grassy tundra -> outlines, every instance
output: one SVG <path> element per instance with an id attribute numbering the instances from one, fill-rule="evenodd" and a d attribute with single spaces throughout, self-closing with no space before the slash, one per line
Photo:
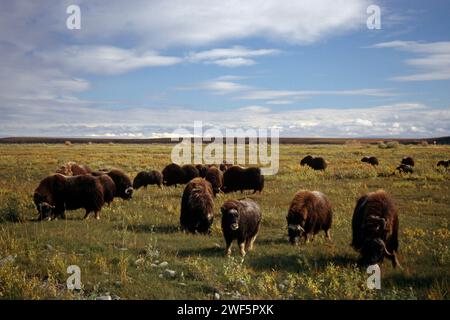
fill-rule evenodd
<path id="1" fill-rule="evenodd" d="M 449 221 L 450 215 L 450 172 L 435 167 L 436 161 L 450 158 L 450 146 L 399 146 L 387 149 L 371 145 L 281 145 L 280 150 L 280 172 L 275 176 L 266 177 L 265 189 L 261 195 L 248 195 L 261 205 L 263 216 L 261 228 L 254 250 L 242 261 L 234 244 L 231 258 L 225 258 L 225 246 L 220 227 L 219 208 L 226 198 L 242 198 L 241 193 L 219 194 L 215 201 L 216 216 L 211 236 L 182 234 L 178 228 L 182 186 L 160 189 L 154 186 L 138 190 L 131 201 L 116 199 L 110 207 L 103 207 L 100 220 L 81 220 L 84 214 L 82 210 L 67 212 L 67 219 L 48 222 L 27 221 L 36 216 L 31 194 L 39 181 L 65 162 L 75 161 L 89 165 L 94 169 L 105 167 L 120 167 L 133 177 L 143 169 L 162 169 L 170 160 L 171 145 L 43 145 L 0 145 L 0 298 L 39 299 L 92 299 L 106 294 L 123 299 L 211 299 L 217 291 L 222 299 L 244 298 L 259 299 L 449 299 L 450 241 Z M 351 247 L 351 218 L 357 196 L 380 188 L 386 189 L 394 197 L 399 212 L 400 226 L 400 262 L 403 268 L 394 270 L 387 260 L 382 266 L 382 290 L 369 290 L 366 285 L 367 273 L 355 266 L 357 255 Z M 320 233 L 312 243 L 295 247 L 288 244 L 286 216 L 290 201 L 299 189 L 319 190 L 328 195 L 334 210 L 331 242 L 327 242 Z M 298 166 L 300 159 L 309 153 L 326 158 L 329 164 L 325 173 Z M 78 265 L 81 269 L 82 290 L 71 292 L 66 289 L 67 269 L 68 265 Z M 412 155 L 416 161 L 415 174 L 389 176 L 404 155 Z M 363 155 L 376 155 L 381 162 L 378 168 L 359 162 Z M 162 262 L 168 262 L 167 267 L 158 266 Z"/>

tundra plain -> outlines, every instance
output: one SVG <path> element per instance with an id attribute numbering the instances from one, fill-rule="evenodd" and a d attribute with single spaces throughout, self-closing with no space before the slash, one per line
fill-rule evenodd
<path id="1" fill-rule="evenodd" d="M 280 145 L 280 170 L 276 176 L 267 176 L 262 194 L 241 193 L 219 194 L 215 200 L 215 219 L 210 236 L 185 234 L 179 231 L 180 202 L 184 186 L 159 188 L 155 186 L 137 190 L 130 201 L 115 199 L 111 206 L 103 208 L 100 220 L 82 220 L 84 212 L 80 210 L 67 212 L 67 220 L 36 222 L 37 213 L 32 200 L 33 191 L 41 179 L 54 172 L 59 165 L 72 161 L 88 165 L 93 169 L 118 167 L 128 173 L 132 179 L 140 170 L 160 170 L 170 163 L 171 145 L 144 144 L 22 144 L 0 145 L 0 299 L 94 299 L 106 295 L 119 299 L 265 299 L 449 299 L 450 281 L 450 170 L 435 167 L 438 161 L 450 159 L 450 147 L 439 145 L 395 145 L 391 148 L 381 148 L 375 144 L 350 143 L 342 145 Z M 381 267 L 381 290 L 369 290 L 366 284 L 369 273 L 356 266 L 358 255 L 351 247 L 351 219 L 356 200 L 361 194 L 383 188 L 393 196 L 399 213 L 399 259 L 403 269 L 393 269 L 388 260 Z M 294 194 L 302 189 L 323 191 L 329 198 L 333 207 L 332 242 L 326 241 L 323 234 L 318 234 L 313 242 L 294 246 L 288 244 L 286 214 Z M 220 207 L 226 199 L 249 197 L 261 204 L 263 219 L 254 250 L 241 260 L 235 243 L 230 259 L 225 256 L 225 246 L 220 227 Z M 69 291 L 66 286 L 67 268 L 70 264 L 80 266 L 82 290 Z M 328 163 L 326 171 L 321 173 L 298 164 L 306 154 L 324 157 Z M 417 161 L 413 175 L 399 174 L 391 175 L 403 156 L 411 156 Z M 377 168 L 359 161 L 362 157 L 372 155 L 381 161 Z"/>

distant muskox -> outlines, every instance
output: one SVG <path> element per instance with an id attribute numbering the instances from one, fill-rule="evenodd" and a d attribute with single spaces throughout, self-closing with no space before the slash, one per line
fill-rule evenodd
<path id="1" fill-rule="evenodd" d="M 60 167 L 55 172 L 66 176 L 72 176 L 83 175 L 88 174 L 92 172 L 91 168 L 85 165 L 80 165 L 74 162 L 68 162 L 68 163 Z"/>
<path id="2" fill-rule="evenodd" d="M 413 158 L 409 156 L 402 158 L 401 164 L 407 165 L 413 167 L 414 167 L 415 163 Z"/>
<path id="3" fill-rule="evenodd" d="M 94 212 L 96 219 L 100 218 L 99 213 L 105 201 L 103 185 L 99 178 L 89 175 L 83 175 L 71 177 L 58 174 L 54 174 L 42 180 L 34 192 L 34 202 L 39 214 L 39 220 L 60 218 L 65 219 L 65 210 L 74 210 L 84 208 L 86 212 L 84 218 L 87 218 L 91 212 Z"/>
<path id="4" fill-rule="evenodd" d="M 260 207 L 256 202 L 250 199 L 244 199 L 240 200 L 229 200 L 225 202 L 221 208 L 222 218 L 222 230 L 226 244 L 226 254 L 231 255 L 231 249 L 232 241 L 236 239 L 239 246 L 241 255 L 245 257 L 246 251 L 252 250 L 254 242 L 257 236 L 262 218 Z"/>
<path id="5" fill-rule="evenodd" d="M 332 210 L 331 205 L 327 197 L 323 193 L 316 191 L 298 191 L 295 195 L 292 201 L 286 218 L 287 220 L 289 241 L 293 244 L 295 244 L 297 239 L 302 237 L 307 243 L 308 239 L 309 234 L 312 241 L 315 234 L 322 230 L 324 231 L 327 239 L 331 239 L 330 230 L 332 222 Z"/>
<path id="6" fill-rule="evenodd" d="M 133 181 L 133 189 L 137 190 L 141 187 L 147 188 L 148 185 L 158 185 L 161 189 L 161 186 L 163 181 L 163 177 L 161 173 L 155 170 L 153 170 L 148 172 L 146 171 L 139 172 Z"/>
<path id="7" fill-rule="evenodd" d="M 305 157 L 300 161 L 300 165 L 302 166 L 306 165 L 310 167 L 315 170 L 324 170 L 327 168 L 327 164 L 323 157 L 313 157 L 309 155 Z"/>
<path id="8" fill-rule="evenodd" d="M 234 165 L 229 163 L 225 160 L 222 160 L 224 161 L 220 164 L 219 168 L 222 172 L 226 172 L 225 171 L 233 166 Z"/>
<path id="9" fill-rule="evenodd" d="M 397 171 L 401 173 L 405 173 L 412 174 L 413 172 L 413 168 L 409 165 L 404 164 L 400 164 L 396 169 L 396 171 Z"/>
<path id="10" fill-rule="evenodd" d="M 368 163 L 372 165 L 373 166 L 379 165 L 379 162 L 377 158 L 373 156 L 369 157 L 366 156 L 362 158 L 361 161 L 362 162 Z"/>
<path id="11" fill-rule="evenodd" d="M 221 188 L 223 184 L 223 173 L 217 167 L 213 166 L 211 166 L 207 171 L 206 176 L 205 174 L 205 179 L 211 183 L 213 190 L 214 196 L 221 191 Z"/>
<path id="12" fill-rule="evenodd" d="M 117 169 L 114 169 L 106 173 L 114 182 L 116 187 L 116 191 L 114 197 L 119 197 L 123 199 L 128 200 L 132 198 L 133 190 L 131 179 L 122 171 Z"/>
<path id="13" fill-rule="evenodd" d="M 450 160 L 444 161 L 446 160 L 442 160 L 438 162 L 437 165 L 439 167 L 441 166 L 445 168 L 448 168 L 450 164 Z"/>
<path id="14" fill-rule="evenodd" d="M 380 263 L 387 257 L 391 260 L 394 267 L 399 265 L 396 254 L 398 250 L 398 234 L 399 222 L 396 209 L 390 196 L 384 190 L 379 190 L 360 197 L 357 201 L 352 220 L 352 231 L 353 235 L 352 244 L 353 248 L 360 253 L 360 258 L 359 263 L 362 265 L 371 265 Z"/>
<path id="15" fill-rule="evenodd" d="M 172 186 L 172 185 L 176 186 L 179 184 L 183 184 L 185 179 L 184 178 L 184 173 L 180 166 L 178 164 L 172 163 L 171 163 L 164 168 L 162 172 L 163 178 L 163 184 L 167 186 Z"/>
<path id="16" fill-rule="evenodd" d="M 190 181 L 185 188 L 182 196 L 180 220 L 181 228 L 185 231 L 194 233 L 196 232 L 205 234 L 210 232 L 210 227 L 212 224 L 214 216 L 213 207 L 213 192 L 211 184 L 204 179 L 198 177 Z"/>
<path id="17" fill-rule="evenodd" d="M 223 175 L 223 182 L 222 191 L 226 193 L 232 192 L 240 190 L 242 194 L 243 190 L 252 190 L 255 194 L 257 190 L 261 193 L 264 187 L 264 177 L 261 173 L 260 168 L 255 167 L 245 168 L 238 166 L 233 166 L 226 170 Z"/>

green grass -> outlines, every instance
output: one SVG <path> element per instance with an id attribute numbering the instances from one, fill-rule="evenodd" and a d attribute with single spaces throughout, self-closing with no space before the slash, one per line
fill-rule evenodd
<path id="1" fill-rule="evenodd" d="M 180 202 L 183 187 L 161 189 L 154 187 L 137 191 L 131 201 L 116 199 L 110 207 L 103 207 L 100 221 L 82 219 L 82 210 L 67 212 L 68 219 L 48 222 L 33 222 L 36 213 L 32 200 L 33 190 L 41 180 L 65 162 L 75 161 L 87 164 L 93 168 L 114 167 L 123 169 L 132 176 L 144 169 L 162 169 L 170 160 L 171 145 L 36 145 L 0 145 L 0 262 L 0 293 L 0 298 L 27 299 L 93 299 L 108 292 L 123 299 L 211 299 L 215 292 L 220 292 L 221 298 L 278 299 L 449 299 L 450 241 L 449 221 L 450 215 L 450 172 L 435 169 L 437 160 L 450 158 L 450 148 L 446 146 L 399 146 L 389 149 L 380 148 L 376 145 L 281 145 L 280 150 L 280 170 L 277 175 L 267 177 L 264 193 L 250 196 L 261 205 L 263 216 L 262 227 L 253 252 L 248 253 L 244 261 L 239 257 L 235 243 L 232 258 L 225 257 L 220 225 L 219 208 L 226 198 L 242 198 L 240 193 L 217 196 L 215 203 L 216 216 L 211 236 L 182 234 L 178 229 Z M 355 266 L 357 255 L 351 248 L 351 218 L 356 199 L 362 194 L 380 188 L 387 190 L 395 198 L 400 220 L 400 250 L 399 259 L 404 269 L 393 269 L 387 261 L 382 265 L 382 290 L 369 290 L 366 286 L 367 273 Z M 294 193 L 301 189 L 320 190 L 329 196 L 334 209 L 333 240 L 327 243 L 321 235 L 312 243 L 295 246 L 288 244 L 285 217 Z M 325 173 L 298 166 L 300 158 L 309 153 L 325 157 L 330 165 Z M 80 293 L 66 290 L 66 270 L 69 265 L 79 265 L 83 287 Z M 413 175 L 390 175 L 404 155 L 413 155 L 417 164 Z M 362 155 L 376 155 L 381 165 L 376 169 L 359 161 Z M 164 275 L 164 269 L 153 266 L 166 260 L 176 273 L 174 278 Z"/>

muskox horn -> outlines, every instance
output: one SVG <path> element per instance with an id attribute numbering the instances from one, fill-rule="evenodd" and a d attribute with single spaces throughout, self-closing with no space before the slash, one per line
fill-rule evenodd
<path id="1" fill-rule="evenodd" d="M 384 241 L 381 239 L 377 239 L 377 242 L 381 244 L 383 247 L 385 254 L 390 257 L 395 256 L 393 253 L 389 252 Z"/>
<path id="2" fill-rule="evenodd" d="M 305 231 L 303 227 L 299 225 L 289 224 L 288 227 L 288 229 L 298 231 L 296 230 L 300 231 L 305 232 Z"/>
<path id="3" fill-rule="evenodd" d="M 125 194 L 129 195 L 133 192 L 133 188 L 132 187 L 128 187 L 125 191 Z"/>

